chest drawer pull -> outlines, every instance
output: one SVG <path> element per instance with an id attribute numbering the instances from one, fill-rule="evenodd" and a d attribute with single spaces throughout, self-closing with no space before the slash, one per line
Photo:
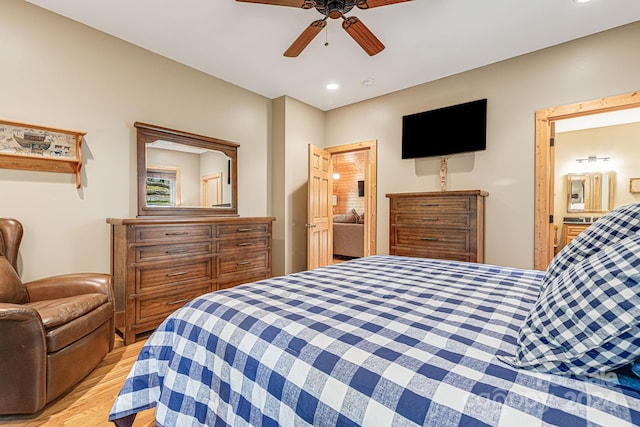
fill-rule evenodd
<path id="1" fill-rule="evenodd" d="M 245 262 L 241 262 L 237 263 L 238 266 L 242 265 L 246 265 L 251 263 L 248 261 L 243 261 Z"/>
<path id="2" fill-rule="evenodd" d="M 183 271 L 181 272 L 169 273 L 165 276 L 170 277 L 180 276 L 183 275 L 188 274 L 188 272 L 187 271 Z"/>
<path id="3" fill-rule="evenodd" d="M 428 222 L 434 222 L 439 221 L 439 218 L 427 217 L 425 217 L 420 219 L 423 221 Z"/>
<path id="4" fill-rule="evenodd" d="M 238 232 L 247 232 L 255 230 L 252 228 L 240 228 L 242 229 L 237 229 Z"/>
<path id="5" fill-rule="evenodd" d="M 168 302 L 167 305 L 173 305 L 181 303 L 188 301 L 188 298 L 184 298 L 184 299 L 177 300 L 172 302 Z"/>
<path id="6" fill-rule="evenodd" d="M 190 233 L 186 232 L 168 232 L 164 234 L 167 236 L 176 236 L 187 235 Z"/>
<path id="7" fill-rule="evenodd" d="M 186 249 L 174 249 L 172 250 L 168 250 L 164 252 L 167 254 L 176 254 L 188 252 L 188 250 Z"/>
<path id="8" fill-rule="evenodd" d="M 424 204 L 420 204 L 421 207 L 437 207 L 440 205 L 437 203 L 428 203 Z"/>
<path id="9" fill-rule="evenodd" d="M 237 246 L 242 247 L 246 246 L 250 246 L 253 244 L 249 242 L 244 242 L 242 243 L 238 243 Z"/>
<path id="10" fill-rule="evenodd" d="M 436 237 L 422 237 L 421 240 L 426 241 L 438 241 L 438 238 Z"/>

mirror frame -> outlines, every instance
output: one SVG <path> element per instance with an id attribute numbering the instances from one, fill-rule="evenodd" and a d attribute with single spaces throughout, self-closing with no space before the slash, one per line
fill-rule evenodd
<path id="1" fill-rule="evenodd" d="M 204 136 L 135 121 L 134 126 L 137 130 L 137 170 L 138 192 L 138 216 L 237 216 L 237 168 L 237 151 L 239 144 L 211 137 Z M 160 139 L 171 142 L 213 150 L 222 152 L 231 159 L 231 174 L 232 198 L 231 207 L 214 208 L 200 207 L 146 207 L 146 178 L 147 174 L 146 159 L 146 144 Z"/>

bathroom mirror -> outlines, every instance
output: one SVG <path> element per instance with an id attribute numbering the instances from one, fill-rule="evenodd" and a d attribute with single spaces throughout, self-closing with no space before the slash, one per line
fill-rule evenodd
<path id="1" fill-rule="evenodd" d="M 193 134 L 138 122 L 136 121 L 137 137 L 138 187 L 138 216 L 210 215 L 221 216 L 237 216 L 237 144 L 215 138 Z"/>
<path id="2" fill-rule="evenodd" d="M 591 173 L 573 174 L 567 174 L 567 212 L 571 213 L 580 212 L 597 212 L 602 213 L 607 212 L 613 208 L 613 200 L 615 172 L 589 172 Z"/>

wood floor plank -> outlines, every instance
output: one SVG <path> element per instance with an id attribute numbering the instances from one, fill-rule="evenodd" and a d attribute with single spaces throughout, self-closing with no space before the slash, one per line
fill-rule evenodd
<path id="1" fill-rule="evenodd" d="M 125 347 L 121 338 L 116 337 L 114 349 L 105 358 L 94 371 L 67 393 L 48 405 L 40 412 L 30 415 L 0 415 L 0 426 L 9 426 L 32 427 L 40 426 L 55 427 L 111 427 L 115 425 L 108 421 L 108 415 L 112 405 L 128 373 L 145 341 L 144 339 Z M 133 425 L 135 427 L 155 427 L 155 410 L 151 409 L 139 413 Z"/>

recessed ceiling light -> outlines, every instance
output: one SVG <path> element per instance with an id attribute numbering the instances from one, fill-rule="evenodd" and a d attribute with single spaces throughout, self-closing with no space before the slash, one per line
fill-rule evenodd
<path id="1" fill-rule="evenodd" d="M 326 89 L 331 90 L 337 90 L 339 87 L 340 86 L 336 83 L 330 83 L 326 85 Z"/>
<path id="2" fill-rule="evenodd" d="M 591 1 L 589 0 L 574 0 L 575 3 L 585 3 Z"/>

